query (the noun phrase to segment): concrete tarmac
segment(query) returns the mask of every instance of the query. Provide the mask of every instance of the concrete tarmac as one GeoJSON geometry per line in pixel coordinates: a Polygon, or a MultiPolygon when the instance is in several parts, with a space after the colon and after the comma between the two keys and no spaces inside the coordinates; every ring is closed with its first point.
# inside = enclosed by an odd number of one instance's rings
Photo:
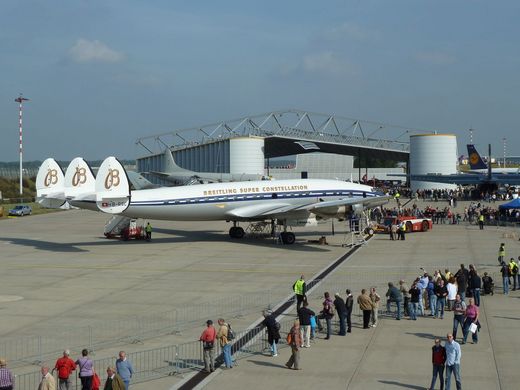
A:
{"type": "MultiPolygon", "coordinates": [[[[18,336],[66,331],[79,324],[129,318],[137,314],[152,314],[244,293],[270,291],[278,300],[286,297],[299,274],[314,275],[345,252],[341,244],[349,239],[342,234],[341,224],[336,223],[336,237],[328,236],[329,246],[320,246],[305,242],[331,232],[329,223],[310,230],[296,229],[298,243],[291,247],[278,245],[267,239],[231,241],[227,234],[228,225],[222,222],[200,223],[151,221],[155,228],[152,242],[106,240],[101,234],[106,215],[76,210],[59,213],[0,221],[0,311],[0,340],[18,336]]],[[[352,334],[345,337],[333,336],[331,340],[317,339],[310,349],[302,350],[302,372],[284,368],[290,352],[284,347],[277,358],[257,354],[240,360],[239,366],[212,376],[205,386],[210,389],[311,388],[355,389],[428,388],[431,375],[431,349],[434,337],[444,337],[452,328],[452,313],[448,312],[443,320],[420,318],[416,321],[381,318],[377,328],[362,330],[358,317],[352,334]]],[[[447,267],[454,272],[460,263],[474,263],[480,272],[498,272],[497,253],[499,242],[506,242],[507,257],[520,255],[518,233],[508,229],[489,227],[480,232],[476,226],[435,225],[432,232],[409,234],[404,242],[391,242],[387,236],[378,235],[344,264],[313,294],[311,303],[314,309],[319,309],[321,292],[327,289],[352,288],[356,296],[361,288],[376,285],[383,296],[386,281],[397,282],[402,276],[409,282],[423,267],[428,271],[447,267]]],[[[463,386],[478,389],[517,389],[515,352],[520,349],[520,337],[516,330],[520,319],[519,290],[504,297],[500,291],[492,297],[484,297],[481,309],[482,327],[477,346],[470,343],[463,346],[462,369],[463,386]]],[[[133,389],[168,389],[179,382],[179,378],[164,378],[160,380],[133,385],[133,389]]],[[[239,321],[233,328],[242,329],[258,317],[258,313],[239,321]]],[[[183,335],[184,340],[198,338],[202,325],[183,335]]],[[[130,348],[150,348],[148,342],[130,348]]]]}
{"type": "MultiPolygon", "coordinates": [[[[453,313],[447,311],[443,320],[420,316],[417,321],[404,320],[398,321],[390,317],[382,317],[377,328],[363,329],[359,317],[353,332],[345,337],[334,336],[329,340],[318,339],[310,349],[301,349],[301,371],[288,370],[284,365],[290,356],[289,348],[282,349],[278,357],[260,355],[241,360],[239,366],[217,376],[204,387],[208,389],[242,389],[247,382],[249,388],[261,389],[268,388],[300,389],[305,388],[355,389],[429,389],[431,377],[431,348],[434,338],[439,337],[445,340],[446,334],[452,330],[453,313]]],[[[520,256],[520,247],[517,234],[507,229],[487,227],[482,232],[475,226],[435,225],[432,232],[407,235],[405,241],[391,242],[387,236],[378,235],[343,266],[345,271],[359,267],[371,268],[374,274],[374,280],[378,280],[377,274],[392,266],[413,269],[419,276],[421,266],[430,272],[439,268],[455,271],[460,263],[475,264],[480,273],[487,271],[498,275],[497,249],[500,242],[505,242],[508,256],[520,256]]],[[[482,327],[477,344],[468,343],[462,346],[462,360],[461,367],[463,388],[512,390],[518,388],[516,352],[520,349],[520,336],[518,332],[520,317],[520,291],[511,292],[509,296],[502,295],[501,280],[497,276],[495,296],[483,296],[480,315],[482,327]]],[[[458,341],[462,337],[459,328],[458,341]]],[[[400,278],[396,277],[391,281],[396,282],[400,278]]],[[[409,285],[412,280],[406,278],[409,285]]]]}

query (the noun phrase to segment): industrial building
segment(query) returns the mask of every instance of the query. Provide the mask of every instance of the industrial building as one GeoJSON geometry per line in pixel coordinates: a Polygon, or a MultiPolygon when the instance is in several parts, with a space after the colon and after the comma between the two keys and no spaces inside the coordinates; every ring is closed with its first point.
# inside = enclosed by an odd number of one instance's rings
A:
{"type": "MultiPolygon", "coordinates": [[[[388,170],[380,169],[353,168],[354,157],[360,161],[359,165],[365,166],[373,159],[400,161],[409,161],[409,142],[400,139],[420,130],[326,114],[313,113],[299,110],[286,110],[273,112],[187,129],[143,137],[135,142],[146,152],[136,160],[138,171],[144,173],[165,171],[165,161],[164,150],[172,150],[175,161],[180,167],[196,172],[212,172],[216,173],[270,175],[275,178],[317,177],[359,180],[360,177],[386,179],[386,173],[403,173],[403,169],[397,168],[388,170]],[[284,156],[296,156],[296,167],[292,169],[270,169],[270,160],[284,156]]],[[[149,179],[159,184],[168,184],[159,178],[148,175],[149,179]]]]}

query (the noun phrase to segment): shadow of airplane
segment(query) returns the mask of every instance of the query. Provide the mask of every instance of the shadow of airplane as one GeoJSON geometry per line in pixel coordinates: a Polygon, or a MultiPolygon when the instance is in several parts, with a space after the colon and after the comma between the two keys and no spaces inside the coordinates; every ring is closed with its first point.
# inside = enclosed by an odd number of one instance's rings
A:
{"type": "Polygon", "coordinates": [[[150,245],[154,243],[165,244],[174,244],[192,242],[232,242],[238,245],[251,245],[268,248],[279,247],[285,250],[323,253],[331,251],[325,247],[318,247],[298,241],[293,245],[278,245],[271,239],[252,238],[248,237],[241,239],[232,239],[226,234],[220,231],[187,231],[171,229],[155,229],[155,233],[170,235],[170,237],[153,237],[151,243],[144,240],[131,240],[125,241],[118,239],[107,239],[104,237],[100,237],[94,241],[74,242],[63,243],[40,240],[15,237],[1,237],[0,241],[9,242],[15,245],[31,247],[39,250],[55,252],[74,253],[88,252],[88,247],[99,247],[123,245],[150,245]]]}

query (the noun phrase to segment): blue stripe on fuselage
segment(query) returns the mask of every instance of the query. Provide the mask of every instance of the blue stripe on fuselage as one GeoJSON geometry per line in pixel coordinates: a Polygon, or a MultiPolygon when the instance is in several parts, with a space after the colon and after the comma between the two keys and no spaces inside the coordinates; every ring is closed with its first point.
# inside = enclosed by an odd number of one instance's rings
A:
{"type": "Polygon", "coordinates": [[[219,195],[188,198],[146,201],[131,201],[130,206],[148,206],[179,205],[209,203],[233,202],[254,201],[271,199],[289,199],[310,198],[323,197],[321,198],[333,197],[364,198],[363,194],[366,194],[366,197],[375,197],[379,194],[372,192],[336,190],[325,190],[321,191],[316,191],[281,192],[263,193],[252,193],[228,195],[221,196],[219,195]]]}

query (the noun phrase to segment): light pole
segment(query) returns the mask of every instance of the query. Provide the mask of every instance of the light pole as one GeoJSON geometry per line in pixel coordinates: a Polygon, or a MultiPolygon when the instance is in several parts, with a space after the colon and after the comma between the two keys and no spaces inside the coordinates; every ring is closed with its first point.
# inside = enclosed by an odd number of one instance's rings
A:
{"type": "Polygon", "coordinates": [[[506,165],[506,140],[508,139],[504,138],[502,139],[503,143],[503,166],[505,169],[506,165]]]}
{"type": "Polygon", "coordinates": [[[23,194],[23,171],[22,167],[23,163],[23,154],[22,121],[23,107],[23,103],[24,101],[28,101],[29,99],[23,97],[21,93],[20,93],[19,97],[14,100],[19,103],[19,161],[19,170],[20,180],[19,184],[20,188],[20,196],[24,195],[23,194]]]}

